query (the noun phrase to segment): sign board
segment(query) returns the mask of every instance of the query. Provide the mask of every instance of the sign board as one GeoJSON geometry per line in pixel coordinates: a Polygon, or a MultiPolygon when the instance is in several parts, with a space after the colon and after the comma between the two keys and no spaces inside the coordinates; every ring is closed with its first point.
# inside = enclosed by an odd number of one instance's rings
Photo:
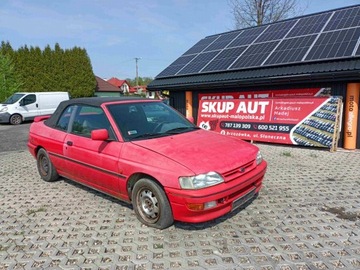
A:
{"type": "Polygon", "coordinates": [[[325,96],[329,97],[331,94],[331,88],[303,88],[299,89],[295,89],[273,90],[266,90],[254,91],[238,92],[216,93],[210,93],[206,94],[202,93],[199,94],[199,100],[228,99],[266,98],[274,98],[278,97],[289,98],[302,97],[311,96],[315,97],[325,96]]]}
{"type": "Polygon", "coordinates": [[[300,97],[302,98],[242,99],[222,99],[212,100],[204,99],[199,101],[198,119],[197,123],[201,128],[218,132],[224,135],[236,137],[241,139],[277,143],[332,148],[336,147],[338,135],[339,119],[341,99],[337,97],[300,97]]]}

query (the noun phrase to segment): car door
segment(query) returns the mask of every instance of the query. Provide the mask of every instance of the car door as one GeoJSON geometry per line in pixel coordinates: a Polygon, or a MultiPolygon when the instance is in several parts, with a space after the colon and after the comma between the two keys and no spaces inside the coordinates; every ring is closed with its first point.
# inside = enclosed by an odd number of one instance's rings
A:
{"type": "Polygon", "coordinates": [[[37,98],[35,94],[28,94],[20,100],[19,112],[21,113],[25,120],[30,119],[32,119],[38,115],[38,109],[37,98]]]}
{"type": "Polygon", "coordinates": [[[66,137],[64,143],[64,154],[67,160],[68,166],[68,173],[71,178],[94,188],[110,194],[114,196],[119,196],[119,182],[124,178],[119,172],[118,164],[120,152],[123,144],[116,139],[111,126],[106,116],[101,108],[83,105],[77,107],[77,110],[73,118],[69,132],[66,137]],[[91,140],[91,131],[96,129],[107,129],[109,133],[110,137],[108,141],[91,140]]]}
{"type": "Polygon", "coordinates": [[[57,169],[60,174],[66,176],[67,170],[67,161],[64,155],[64,151],[65,147],[64,144],[67,134],[69,127],[70,120],[72,116],[75,112],[77,107],[75,106],[70,106],[66,108],[62,112],[53,129],[50,129],[48,134],[49,142],[46,148],[50,156],[52,162],[57,169]]]}

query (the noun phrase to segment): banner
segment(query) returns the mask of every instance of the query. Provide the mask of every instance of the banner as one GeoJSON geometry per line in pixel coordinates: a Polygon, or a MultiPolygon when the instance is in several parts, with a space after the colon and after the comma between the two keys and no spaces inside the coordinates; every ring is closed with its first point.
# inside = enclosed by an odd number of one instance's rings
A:
{"type": "Polygon", "coordinates": [[[331,148],[333,146],[338,129],[339,110],[341,102],[339,97],[322,98],[306,97],[308,98],[280,99],[249,99],[217,100],[200,100],[198,114],[198,124],[201,128],[218,132],[224,135],[231,136],[247,140],[261,141],[285,144],[291,144],[331,148]]]}
{"type": "Polygon", "coordinates": [[[210,93],[206,94],[202,93],[199,94],[199,100],[226,99],[233,99],[256,98],[265,98],[284,97],[289,98],[293,97],[320,96],[324,96],[329,97],[331,94],[331,88],[304,88],[300,89],[295,89],[273,90],[267,90],[253,91],[239,92],[217,93],[210,93]]]}
{"type": "Polygon", "coordinates": [[[354,150],[356,149],[357,133],[357,128],[359,108],[360,83],[349,83],[347,87],[346,101],[345,106],[345,121],[344,144],[344,149],[354,150]]]}

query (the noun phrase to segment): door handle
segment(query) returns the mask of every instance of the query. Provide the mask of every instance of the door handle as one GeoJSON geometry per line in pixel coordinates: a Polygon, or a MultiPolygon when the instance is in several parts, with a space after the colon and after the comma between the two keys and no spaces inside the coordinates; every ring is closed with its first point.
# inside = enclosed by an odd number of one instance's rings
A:
{"type": "Polygon", "coordinates": [[[67,141],[66,144],[70,146],[74,145],[73,144],[73,142],[71,141],[67,141]]]}

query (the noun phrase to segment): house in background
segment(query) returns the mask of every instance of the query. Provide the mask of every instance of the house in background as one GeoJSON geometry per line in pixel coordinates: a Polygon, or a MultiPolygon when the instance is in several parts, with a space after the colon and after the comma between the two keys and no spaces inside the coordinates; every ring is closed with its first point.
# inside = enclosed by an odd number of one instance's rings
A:
{"type": "Polygon", "coordinates": [[[95,91],[95,96],[100,97],[117,97],[122,96],[122,94],[121,89],[108,82],[97,76],[95,76],[97,83],[95,91]]]}
{"type": "Polygon", "coordinates": [[[143,95],[143,96],[147,95],[147,88],[146,90],[147,86],[145,85],[141,85],[137,86],[134,86],[130,87],[130,94],[139,95],[143,95]]]}
{"type": "Polygon", "coordinates": [[[130,84],[125,80],[121,80],[117,78],[113,77],[110,79],[106,81],[111,84],[119,89],[121,89],[120,90],[122,94],[129,94],[130,92],[130,84]]]}
{"type": "Polygon", "coordinates": [[[125,80],[121,80],[117,78],[113,77],[108,80],[104,80],[97,76],[95,76],[97,83],[96,91],[95,92],[95,96],[103,97],[107,96],[111,96],[116,97],[124,95],[133,95],[142,96],[148,98],[159,98],[156,92],[151,92],[147,91],[147,85],[132,86],[125,80]]]}

